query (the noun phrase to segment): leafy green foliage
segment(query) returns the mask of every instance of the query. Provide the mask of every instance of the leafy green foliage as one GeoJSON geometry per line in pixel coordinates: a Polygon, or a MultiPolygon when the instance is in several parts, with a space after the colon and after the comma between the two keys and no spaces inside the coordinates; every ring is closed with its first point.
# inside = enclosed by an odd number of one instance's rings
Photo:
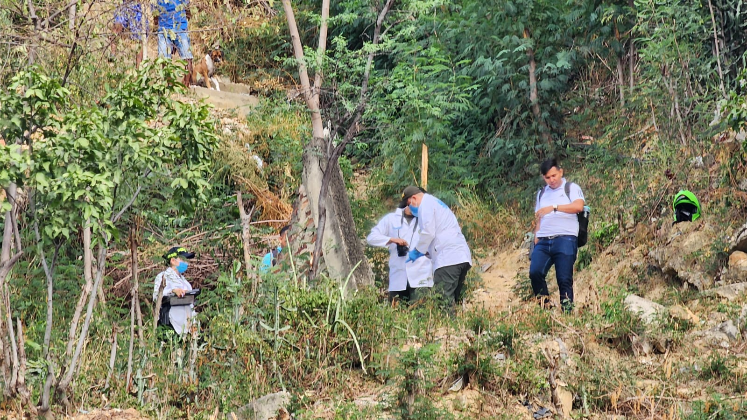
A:
{"type": "Polygon", "coordinates": [[[100,101],[99,106],[88,107],[72,106],[67,99],[69,92],[56,80],[40,74],[37,69],[18,74],[2,95],[0,110],[0,134],[10,141],[28,146],[29,152],[21,157],[16,151],[3,159],[11,158],[8,168],[17,168],[14,173],[3,172],[3,180],[32,188],[37,207],[35,216],[44,220],[43,231],[47,238],[68,237],[88,220],[96,231],[100,224],[113,233],[116,212],[132,204],[142,188],[154,188],[166,184],[174,192],[174,209],[189,209],[206,200],[208,166],[217,138],[208,127],[212,124],[205,104],[194,105],[165,99],[182,90],[174,81],[183,71],[158,61],[145,64],[141,71],[125,78],[100,101]],[[29,172],[18,171],[27,164],[29,172]]]}
{"type": "Polygon", "coordinates": [[[747,69],[744,69],[740,75],[737,82],[738,89],[731,91],[727,100],[722,102],[719,113],[724,115],[724,119],[731,129],[737,131],[744,129],[747,125],[747,97],[745,97],[744,92],[747,91],[747,69]]]}
{"type": "Polygon", "coordinates": [[[705,401],[694,401],[692,411],[681,418],[688,420],[734,420],[744,418],[747,414],[747,404],[741,399],[734,400],[728,397],[716,394],[717,395],[711,395],[709,399],[705,401]]]}

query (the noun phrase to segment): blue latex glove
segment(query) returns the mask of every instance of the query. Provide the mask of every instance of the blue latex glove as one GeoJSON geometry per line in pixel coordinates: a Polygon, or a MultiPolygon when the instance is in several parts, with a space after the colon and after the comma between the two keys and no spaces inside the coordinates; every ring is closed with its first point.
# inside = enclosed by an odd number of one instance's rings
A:
{"type": "Polygon", "coordinates": [[[423,256],[425,255],[416,249],[413,249],[409,251],[408,256],[406,263],[411,261],[415,262],[414,261],[423,256]]]}

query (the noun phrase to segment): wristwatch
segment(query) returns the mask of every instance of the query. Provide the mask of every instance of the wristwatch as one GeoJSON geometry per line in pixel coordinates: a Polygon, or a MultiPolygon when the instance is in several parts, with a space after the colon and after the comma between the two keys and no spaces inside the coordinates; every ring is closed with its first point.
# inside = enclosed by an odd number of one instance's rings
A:
{"type": "Polygon", "coordinates": [[[558,206],[559,205],[555,204],[553,206],[553,211],[556,212],[557,212],[558,208],[558,206]]]}

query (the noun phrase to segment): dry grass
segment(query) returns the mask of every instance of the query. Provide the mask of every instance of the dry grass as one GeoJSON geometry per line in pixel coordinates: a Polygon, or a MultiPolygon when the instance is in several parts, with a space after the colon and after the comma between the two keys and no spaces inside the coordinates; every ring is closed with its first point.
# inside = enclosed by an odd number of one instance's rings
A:
{"type": "Polygon", "coordinates": [[[462,224],[463,229],[472,247],[486,249],[500,249],[509,244],[513,245],[516,241],[521,239],[523,232],[527,231],[528,227],[524,226],[518,215],[518,209],[511,209],[503,205],[497,205],[497,210],[493,210],[490,205],[473,195],[458,194],[460,205],[453,210],[455,214],[462,224]]]}
{"type": "MultiPolygon", "coordinates": [[[[249,200],[259,213],[259,220],[285,220],[289,218],[292,211],[290,200],[291,190],[283,189],[275,193],[269,189],[266,178],[274,173],[272,168],[258,166],[255,156],[262,158],[269,155],[269,145],[267,139],[271,139],[280,131],[293,127],[290,121],[277,121],[282,117],[275,117],[274,120],[257,126],[251,130],[242,122],[227,118],[222,119],[225,136],[219,147],[215,152],[217,161],[225,168],[226,176],[237,185],[242,192],[252,194],[249,200]],[[247,144],[252,148],[253,153],[248,149],[247,144]]],[[[300,143],[300,131],[296,128],[296,134],[300,143]]],[[[287,172],[290,168],[282,168],[281,172],[287,172]]]]}

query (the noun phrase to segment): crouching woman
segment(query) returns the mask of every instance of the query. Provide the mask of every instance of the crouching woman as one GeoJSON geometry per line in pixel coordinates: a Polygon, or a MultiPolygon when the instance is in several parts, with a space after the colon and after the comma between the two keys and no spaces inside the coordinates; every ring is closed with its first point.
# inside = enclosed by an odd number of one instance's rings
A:
{"type": "Polygon", "coordinates": [[[159,325],[171,326],[177,334],[181,335],[190,329],[191,319],[195,317],[194,303],[174,305],[169,304],[172,297],[184,298],[193,288],[183,275],[186,271],[189,265],[186,260],[194,258],[194,253],[188,252],[184,247],[172,247],[163,257],[166,261],[168,268],[157,275],[154,282],[153,300],[155,303],[157,298],[161,298],[163,302],[159,314],[159,325]]]}

